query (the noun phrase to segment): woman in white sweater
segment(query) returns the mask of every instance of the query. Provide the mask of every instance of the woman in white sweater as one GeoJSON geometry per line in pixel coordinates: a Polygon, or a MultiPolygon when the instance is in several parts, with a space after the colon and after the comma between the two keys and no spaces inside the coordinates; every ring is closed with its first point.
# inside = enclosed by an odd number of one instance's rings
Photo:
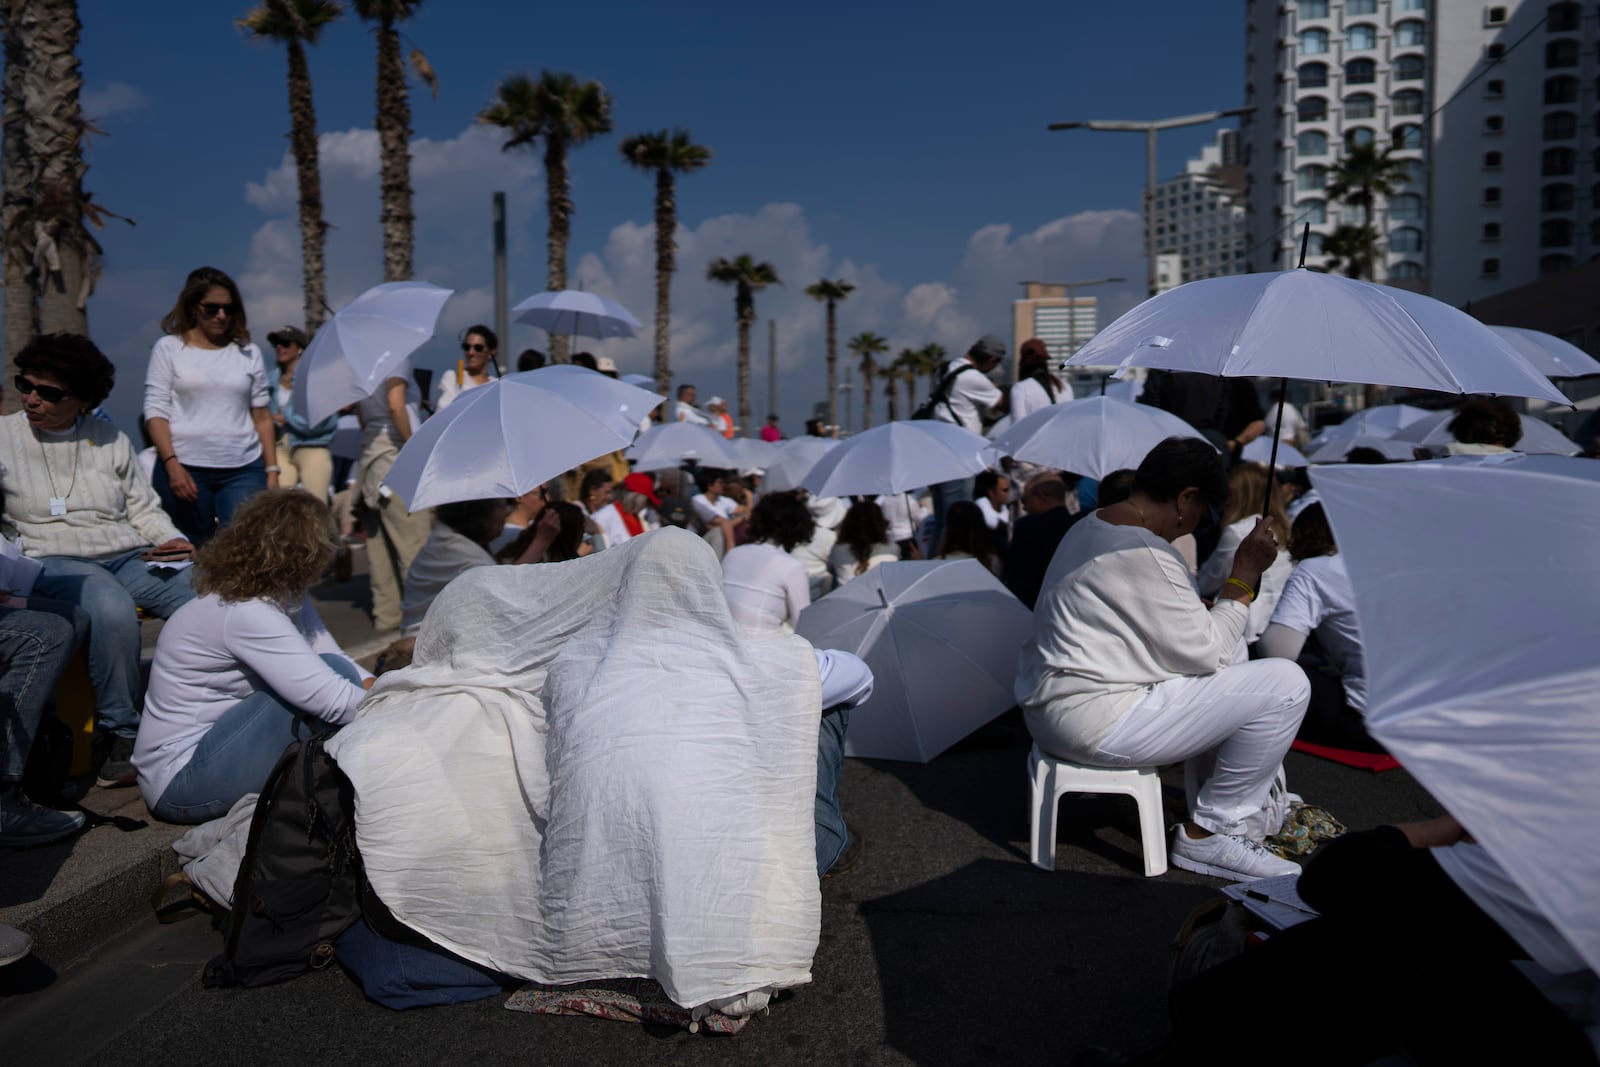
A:
{"type": "Polygon", "coordinates": [[[750,542],[730,549],[722,559],[722,585],[734,623],[747,635],[793,632],[801,613],[811,602],[809,580],[805,565],[790,554],[794,548],[811,540],[816,522],[796,491],[766,494],[756,505],[750,517],[750,542]]]}
{"type": "Polygon", "coordinates": [[[199,823],[224,815],[243,795],[260,790],[285,747],[298,736],[327,731],[352,719],[373,678],[343,654],[320,620],[307,593],[335,556],[338,535],[326,504],[295,490],[273,490],[258,495],[239,507],[232,523],[198,554],[193,585],[199,596],[172,616],[159,638],[133,760],[145,801],[157,818],[173,823],[199,823]]]}
{"type": "Polygon", "coordinates": [[[1231,575],[1210,610],[1202,603],[1172,542],[1216,519],[1216,509],[1227,502],[1227,484],[1216,449],[1198,438],[1170,438],[1154,448],[1138,468],[1131,497],[1078,521],[1059,544],[1035,609],[1035,635],[1022,651],[1015,691],[1030,730],[1042,751],[1082,763],[1101,767],[1151,767],[1185,760],[1190,819],[1174,833],[1170,858],[1178,867],[1226,878],[1249,879],[1298,872],[1298,867],[1265,851],[1259,840],[1275,830],[1265,814],[1278,769],[1306,710],[1310,689],[1301,668],[1285,660],[1244,661],[1243,635],[1262,571],[1277,555],[1271,526],[1262,521],[1238,547],[1231,575]]]}

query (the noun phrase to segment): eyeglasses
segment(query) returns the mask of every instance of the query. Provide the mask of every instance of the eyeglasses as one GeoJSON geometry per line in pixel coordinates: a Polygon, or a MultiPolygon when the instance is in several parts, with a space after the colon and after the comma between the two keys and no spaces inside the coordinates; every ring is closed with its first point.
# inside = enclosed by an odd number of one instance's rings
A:
{"type": "Polygon", "coordinates": [[[237,304],[233,303],[219,303],[206,301],[197,305],[203,317],[210,318],[220,313],[225,314],[231,317],[235,312],[237,304]]]}
{"type": "Polygon", "coordinates": [[[14,378],[14,386],[18,392],[24,396],[35,393],[46,403],[57,403],[66,397],[72,395],[69,391],[54,387],[36,383],[20,374],[14,378]]]}
{"type": "Polygon", "coordinates": [[[462,351],[467,352],[487,352],[488,346],[480,343],[462,342],[461,347],[462,351]]]}

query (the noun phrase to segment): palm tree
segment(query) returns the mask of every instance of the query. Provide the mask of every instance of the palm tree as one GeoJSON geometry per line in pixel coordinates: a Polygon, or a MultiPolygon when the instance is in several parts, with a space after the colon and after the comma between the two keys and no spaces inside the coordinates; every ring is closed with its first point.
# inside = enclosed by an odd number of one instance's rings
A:
{"type": "Polygon", "coordinates": [[[1372,277],[1380,254],[1380,235],[1371,221],[1377,197],[1391,198],[1407,177],[1407,163],[1390,157],[1390,149],[1367,144],[1354,146],[1331,168],[1327,188],[1329,196],[1349,206],[1361,208],[1362,216],[1359,226],[1347,224],[1336,228],[1325,241],[1325,252],[1336,257],[1329,269],[1341,269],[1349,278],[1372,277]],[[1336,246],[1338,251],[1328,248],[1329,244],[1336,246]]]}
{"type": "MultiPolygon", "coordinates": [[[[380,141],[381,169],[380,179],[385,281],[409,280],[413,274],[413,214],[409,143],[411,134],[407,79],[401,56],[401,35],[396,25],[414,17],[423,0],[353,0],[359,18],[376,24],[377,48],[377,107],[375,125],[380,141]]],[[[439,83],[421,50],[413,48],[409,62],[437,96],[439,83]]]]}
{"type": "Polygon", "coordinates": [[[920,350],[922,358],[921,371],[928,377],[930,393],[936,384],[948,362],[947,350],[942,346],[936,343],[930,343],[920,350]]]}
{"type": "Polygon", "coordinates": [[[1378,233],[1373,226],[1344,224],[1337,227],[1323,239],[1323,252],[1327,258],[1325,266],[1329,272],[1338,271],[1351,278],[1360,278],[1365,274],[1370,277],[1373,265],[1379,257],[1378,233]]]}
{"type": "Polygon", "coordinates": [[[837,425],[837,386],[836,305],[846,299],[855,286],[843,279],[831,280],[825,278],[806,288],[806,294],[826,304],[826,350],[828,421],[830,425],[837,425]]]}
{"type": "Polygon", "coordinates": [[[878,369],[873,357],[889,350],[889,345],[886,339],[874,333],[864,332],[854,337],[846,344],[850,351],[860,357],[859,367],[863,380],[863,429],[870,429],[873,425],[873,384],[878,369]]]}
{"type": "Polygon", "coordinates": [[[656,299],[654,341],[654,374],[658,391],[667,395],[671,385],[670,352],[670,286],[675,267],[675,239],[676,219],[675,174],[692,172],[708,165],[712,156],[711,148],[693,143],[689,132],[680,129],[633,135],[624,139],[618,148],[626,162],[642,170],[654,171],[656,180],[655,215],[656,241],[656,299]]]}
{"type": "Polygon", "coordinates": [[[332,0],[265,0],[236,24],[254,38],[277,41],[287,46],[291,150],[296,162],[303,269],[305,329],[312,332],[323,322],[326,289],[324,247],[327,226],[323,214],[315,114],[305,46],[316,44],[323,29],[342,14],[342,5],[332,0]]]}
{"type": "Polygon", "coordinates": [[[763,261],[758,263],[747,253],[730,260],[721,256],[708,265],[706,277],[711,281],[735,286],[735,302],[738,339],[737,381],[741,433],[748,435],[751,422],[750,391],[750,330],[756,320],[754,294],[769,286],[782,284],[771,264],[763,261]]]}
{"type": "MultiPolygon", "coordinates": [[[[545,69],[536,82],[526,74],[511,75],[497,85],[497,99],[478,114],[478,121],[502,127],[510,132],[504,150],[530,144],[542,136],[547,193],[547,289],[560,290],[567,288],[567,252],[573,208],[567,159],[568,150],[612,129],[612,98],[599,81],[579,82],[573,74],[545,69]]],[[[551,335],[550,352],[553,363],[568,362],[568,342],[565,336],[551,335]]]]}
{"type": "Polygon", "coordinates": [[[888,366],[893,376],[888,386],[889,406],[888,420],[892,422],[898,418],[897,393],[897,386],[901,381],[906,387],[907,412],[915,410],[915,389],[917,376],[920,372],[922,358],[918,349],[902,348],[896,359],[888,366]]]}

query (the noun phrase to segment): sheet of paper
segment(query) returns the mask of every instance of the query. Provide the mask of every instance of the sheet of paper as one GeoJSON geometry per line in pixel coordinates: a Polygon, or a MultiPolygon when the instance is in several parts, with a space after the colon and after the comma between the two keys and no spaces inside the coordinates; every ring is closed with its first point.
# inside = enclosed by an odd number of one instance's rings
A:
{"type": "Polygon", "coordinates": [[[8,590],[16,596],[25,597],[31,593],[35,581],[42,568],[39,562],[23,555],[19,544],[0,536],[0,589],[8,590]]]}
{"type": "Polygon", "coordinates": [[[1282,930],[1315,917],[1319,914],[1301,899],[1297,892],[1299,874],[1295,874],[1229,885],[1223,888],[1224,895],[1242,902],[1246,908],[1276,930],[1282,930]]]}
{"type": "Polygon", "coordinates": [[[190,559],[168,561],[150,560],[145,561],[148,569],[152,570],[161,569],[181,570],[193,566],[193,560],[190,559]]]}

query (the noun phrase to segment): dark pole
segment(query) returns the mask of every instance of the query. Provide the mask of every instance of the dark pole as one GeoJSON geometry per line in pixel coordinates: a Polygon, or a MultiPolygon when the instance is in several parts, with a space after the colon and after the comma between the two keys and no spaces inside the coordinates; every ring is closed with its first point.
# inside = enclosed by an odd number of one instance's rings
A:
{"type": "MultiPolygon", "coordinates": [[[[1271,497],[1275,490],[1276,472],[1276,462],[1282,430],[1282,416],[1286,400],[1287,386],[1287,379],[1281,377],[1276,419],[1270,456],[1266,494],[1263,504],[1263,518],[1269,514],[1271,497]]],[[[1309,222],[1303,228],[1298,268],[1303,268],[1309,240],[1309,222]]]]}
{"type": "MultiPolygon", "coordinates": [[[[506,228],[506,204],[504,192],[494,192],[493,197],[493,221],[495,328],[501,344],[509,344],[508,329],[506,228]]],[[[496,374],[504,374],[497,354],[495,361],[496,374]]]]}

